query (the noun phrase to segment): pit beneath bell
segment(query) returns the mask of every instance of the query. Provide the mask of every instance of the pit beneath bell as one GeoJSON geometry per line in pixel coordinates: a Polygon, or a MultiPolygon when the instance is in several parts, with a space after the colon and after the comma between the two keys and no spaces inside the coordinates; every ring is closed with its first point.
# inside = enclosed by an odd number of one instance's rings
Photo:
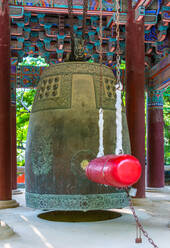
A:
{"type": "Polygon", "coordinates": [[[121,214],[116,212],[110,211],[99,210],[97,211],[85,211],[87,212],[79,211],[52,211],[39,214],[38,217],[45,220],[59,222],[92,222],[103,221],[117,218],[121,217],[121,214]]]}

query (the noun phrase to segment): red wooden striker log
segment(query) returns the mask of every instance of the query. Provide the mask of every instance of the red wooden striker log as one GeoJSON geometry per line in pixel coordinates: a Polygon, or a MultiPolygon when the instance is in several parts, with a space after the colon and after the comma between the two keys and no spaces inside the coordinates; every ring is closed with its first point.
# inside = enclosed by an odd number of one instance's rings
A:
{"type": "Polygon", "coordinates": [[[139,179],[141,175],[141,166],[138,160],[133,156],[124,154],[125,155],[108,155],[97,158],[89,162],[88,166],[86,168],[86,176],[92,181],[98,183],[120,188],[130,186],[137,182],[139,179]]]}

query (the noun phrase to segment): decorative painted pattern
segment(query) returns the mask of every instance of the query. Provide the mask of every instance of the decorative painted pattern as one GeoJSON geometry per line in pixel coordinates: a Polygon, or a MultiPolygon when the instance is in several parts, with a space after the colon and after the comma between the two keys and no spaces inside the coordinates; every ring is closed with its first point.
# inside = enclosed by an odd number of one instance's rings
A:
{"type": "MultiPolygon", "coordinates": [[[[10,4],[25,6],[29,6],[46,7],[51,7],[66,8],[68,7],[67,2],[67,0],[40,0],[9,0],[10,4]]],[[[108,0],[103,0],[103,10],[107,10],[109,11],[113,10],[113,7],[115,10],[115,1],[113,1],[113,3],[108,0]]],[[[89,0],[89,1],[88,9],[95,10],[93,9],[98,9],[99,5],[98,0],[89,0]]],[[[83,0],[73,0],[73,5],[75,9],[82,9],[83,4],[83,0]]]]}
{"type": "Polygon", "coordinates": [[[90,210],[109,209],[118,208],[122,208],[128,205],[128,200],[125,192],[122,191],[122,192],[110,194],[100,194],[78,195],[65,195],[43,194],[38,194],[27,192],[26,193],[26,203],[27,207],[50,210],[86,210],[84,211],[90,210]]]}
{"type": "MultiPolygon", "coordinates": [[[[60,62],[65,60],[71,49],[70,38],[70,22],[67,17],[67,12],[68,4],[67,0],[34,0],[10,0],[11,26],[11,44],[12,56],[17,56],[19,59],[30,54],[40,55],[48,61],[52,58],[60,62]],[[53,14],[61,11],[62,9],[63,13],[53,14]],[[43,12],[42,11],[42,7],[45,8],[43,12]],[[36,16],[34,15],[34,11],[36,12],[36,16]]],[[[132,5],[136,5],[137,20],[144,18],[145,26],[145,43],[149,44],[156,58],[151,61],[151,66],[159,61],[167,52],[167,48],[162,44],[156,44],[164,41],[167,36],[169,18],[169,6],[161,0],[147,1],[144,3],[134,0],[132,5]],[[155,48],[152,49],[154,44],[155,48]]],[[[114,40],[116,36],[115,23],[116,18],[115,7],[116,1],[103,0],[103,16],[108,17],[103,19],[103,62],[107,63],[108,61],[111,67],[111,61],[115,60],[116,50],[116,44],[114,40]]],[[[88,0],[89,18],[87,22],[86,46],[85,48],[87,61],[90,57],[97,61],[98,61],[98,57],[94,57],[93,54],[99,55],[99,0],[88,0]]],[[[127,0],[120,0],[120,34],[121,40],[120,42],[121,58],[125,60],[125,25],[127,22],[127,0]]],[[[74,20],[74,31],[77,36],[81,35],[82,31],[82,16],[83,0],[73,0],[73,7],[75,11],[74,20]]],[[[147,57],[150,57],[146,52],[147,57]]]]}
{"type": "Polygon", "coordinates": [[[16,104],[16,81],[15,77],[11,75],[11,102],[12,104],[16,104]]]}
{"type": "Polygon", "coordinates": [[[28,66],[20,66],[19,74],[17,75],[18,79],[17,83],[17,87],[26,88],[33,87],[37,87],[38,83],[40,79],[40,77],[44,69],[44,67],[28,66]]]}
{"type": "Polygon", "coordinates": [[[148,42],[156,42],[157,40],[157,31],[154,25],[150,30],[145,30],[145,41],[148,42]]]}
{"type": "Polygon", "coordinates": [[[147,102],[148,108],[154,108],[163,109],[163,94],[161,90],[148,90],[147,102]]]}
{"type": "Polygon", "coordinates": [[[16,65],[13,65],[11,60],[11,73],[10,77],[11,85],[11,102],[12,104],[16,104],[16,65]]]}

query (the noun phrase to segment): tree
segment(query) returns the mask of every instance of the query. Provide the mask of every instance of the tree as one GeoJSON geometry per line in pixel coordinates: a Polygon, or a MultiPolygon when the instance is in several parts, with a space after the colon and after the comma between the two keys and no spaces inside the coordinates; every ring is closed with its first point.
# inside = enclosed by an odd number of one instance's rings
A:
{"type": "MultiPolygon", "coordinates": [[[[17,132],[17,166],[21,166],[25,165],[25,155],[26,141],[30,115],[31,111],[32,105],[36,91],[35,89],[17,89],[16,92],[16,116],[17,114],[16,120],[17,124],[16,122],[17,128],[16,126],[17,132]]],[[[45,59],[40,56],[36,58],[30,55],[26,57],[24,57],[22,62],[17,65],[20,66],[41,66],[45,67],[50,65],[45,62],[45,59]]]]}
{"type": "Polygon", "coordinates": [[[164,152],[165,164],[166,164],[170,165],[170,88],[169,86],[163,94],[164,104],[163,112],[164,118],[164,152]]]}
{"type": "Polygon", "coordinates": [[[17,94],[16,107],[16,122],[17,142],[17,165],[19,166],[23,166],[25,163],[25,153],[27,134],[29,122],[29,119],[31,111],[32,105],[34,98],[36,90],[34,89],[17,89],[16,96],[17,94]]]}

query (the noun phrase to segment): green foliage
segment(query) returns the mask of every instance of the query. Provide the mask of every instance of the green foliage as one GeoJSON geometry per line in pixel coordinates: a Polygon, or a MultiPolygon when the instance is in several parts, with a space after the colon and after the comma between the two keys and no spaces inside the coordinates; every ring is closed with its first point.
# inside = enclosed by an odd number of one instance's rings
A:
{"type": "Polygon", "coordinates": [[[48,68],[49,64],[46,63],[44,58],[43,58],[40,56],[37,57],[37,58],[30,56],[26,56],[28,57],[24,57],[22,62],[18,64],[20,65],[18,66],[40,66],[38,67],[44,66],[42,67],[47,66],[48,68]]]}
{"type": "Polygon", "coordinates": [[[31,109],[35,94],[35,89],[29,89],[25,90],[21,89],[17,89],[17,95],[16,108],[16,112],[17,132],[17,165],[19,166],[23,166],[25,163],[25,152],[27,133],[29,121],[30,113],[31,109]]]}
{"type": "Polygon", "coordinates": [[[164,118],[164,144],[165,164],[169,164],[170,166],[170,86],[169,89],[168,87],[164,93],[163,92],[164,106],[163,112],[164,118]]]}
{"type": "Polygon", "coordinates": [[[126,68],[126,62],[123,60],[121,60],[120,68],[121,70],[125,70],[126,68]]]}

